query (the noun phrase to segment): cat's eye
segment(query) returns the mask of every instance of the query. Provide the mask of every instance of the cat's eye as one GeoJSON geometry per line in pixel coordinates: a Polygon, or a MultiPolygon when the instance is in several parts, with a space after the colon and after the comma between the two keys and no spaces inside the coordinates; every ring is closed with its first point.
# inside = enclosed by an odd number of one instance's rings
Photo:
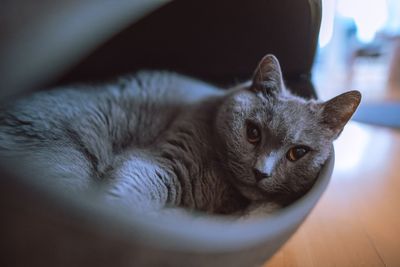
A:
{"type": "Polygon", "coordinates": [[[307,154],[310,150],[311,149],[305,146],[296,146],[288,150],[286,157],[287,157],[288,161],[289,160],[293,162],[298,160],[307,154]]]}
{"type": "Polygon", "coordinates": [[[247,124],[247,130],[246,128],[247,138],[248,142],[249,142],[252,144],[256,144],[260,142],[261,138],[261,133],[260,128],[255,124],[250,122],[248,123],[247,124]]]}

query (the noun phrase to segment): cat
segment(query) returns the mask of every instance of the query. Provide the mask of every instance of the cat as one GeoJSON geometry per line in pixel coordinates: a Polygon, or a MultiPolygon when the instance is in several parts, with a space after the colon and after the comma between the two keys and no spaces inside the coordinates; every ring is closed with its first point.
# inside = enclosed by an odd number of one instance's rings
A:
{"type": "Polygon", "coordinates": [[[308,191],[312,186],[322,166],[332,151],[332,143],[339,135],[359,104],[362,97],[358,91],[350,91],[325,102],[304,99],[292,94],[285,87],[279,62],[274,55],[266,55],[257,66],[251,81],[228,90],[223,90],[200,81],[173,73],[158,71],[142,71],[133,76],[125,76],[112,83],[94,86],[85,85],[66,87],[35,93],[4,106],[0,113],[0,154],[2,161],[25,175],[29,175],[46,183],[60,185],[67,190],[85,193],[94,190],[101,193],[107,201],[122,203],[142,211],[162,209],[166,207],[179,207],[216,214],[235,214],[259,203],[273,203],[281,208],[290,204],[308,191]]]}

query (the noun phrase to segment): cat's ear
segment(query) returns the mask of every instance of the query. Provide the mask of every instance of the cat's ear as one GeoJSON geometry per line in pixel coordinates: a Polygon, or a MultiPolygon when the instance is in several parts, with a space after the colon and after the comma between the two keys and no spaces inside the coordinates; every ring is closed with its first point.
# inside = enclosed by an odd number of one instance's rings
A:
{"type": "Polygon", "coordinates": [[[281,92],[284,85],[283,82],[282,73],[278,59],[274,55],[268,54],[262,58],[257,67],[254,73],[250,90],[256,92],[261,92],[270,95],[276,95],[281,92]]]}
{"type": "Polygon", "coordinates": [[[325,103],[320,104],[321,111],[321,123],[332,131],[333,135],[333,138],[337,138],[342,131],[347,122],[348,122],[356,110],[361,100],[361,95],[359,91],[349,91],[333,98],[325,103]]]}

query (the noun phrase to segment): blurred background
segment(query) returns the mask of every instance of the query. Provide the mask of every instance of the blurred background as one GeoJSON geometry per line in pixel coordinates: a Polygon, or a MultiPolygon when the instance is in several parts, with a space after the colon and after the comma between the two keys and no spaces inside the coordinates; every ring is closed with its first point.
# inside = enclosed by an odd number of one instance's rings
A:
{"type": "MultiPolygon", "coordinates": [[[[360,90],[363,94],[364,102],[374,102],[396,100],[400,98],[399,84],[400,80],[400,0],[322,0],[323,13],[319,39],[319,44],[316,61],[314,65],[314,81],[320,89],[318,93],[321,98],[331,97],[345,90],[354,89],[360,90]],[[329,82],[333,78],[335,83],[329,82]]],[[[400,125],[400,119],[396,125],[400,125]]]]}
{"type": "MultiPolygon", "coordinates": [[[[313,69],[313,79],[320,99],[328,99],[348,90],[360,90],[363,96],[363,101],[353,119],[357,121],[375,125],[386,126],[392,129],[400,129],[400,0],[323,0],[323,12],[316,59],[313,69]]],[[[390,147],[390,142],[383,141],[382,137],[372,139],[368,134],[368,130],[364,130],[357,124],[350,124],[349,129],[349,139],[345,135],[339,139],[339,144],[343,144],[343,157],[339,157],[337,167],[348,166],[359,157],[368,155],[367,151],[374,145],[373,160],[377,160],[381,141],[390,147]],[[360,149],[358,157],[348,153],[348,147],[356,146],[360,149]]],[[[337,148],[340,152],[341,146],[337,148]]],[[[397,130],[393,130],[394,135],[397,130]]]]}
{"type": "MultiPolygon", "coordinates": [[[[359,90],[363,95],[363,100],[353,119],[347,126],[335,144],[336,163],[331,182],[323,197],[306,221],[289,241],[265,266],[400,266],[400,148],[400,0],[322,0],[322,20],[312,78],[319,98],[325,100],[349,90],[359,90]]],[[[145,13],[155,10],[169,0],[148,0],[144,1],[124,0],[116,1],[100,0],[96,2],[72,0],[58,1],[45,0],[34,2],[15,0],[1,2],[0,16],[0,96],[7,96],[13,89],[22,91],[30,85],[42,85],[48,77],[60,75],[64,70],[77,64],[79,60],[115,33],[122,30],[133,20],[139,20],[145,13]]],[[[191,50],[185,52],[196,55],[207,48],[217,56],[224,54],[228,60],[236,53],[241,56],[239,67],[257,64],[252,58],[258,44],[263,49],[270,39],[268,33],[276,39],[290,40],[286,58],[281,56],[280,61],[308,67],[304,62],[313,56],[298,53],[299,46],[292,46],[292,40],[306,39],[302,34],[282,22],[289,11],[300,14],[296,6],[300,1],[265,0],[261,1],[207,1],[212,8],[206,7],[201,8],[203,1],[180,1],[188,11],[183,22],[175,20],[177,26],[183,25],[192,18],[199,24],[217,21],[227,27],[222,32],[216,23],[206,27],[206,33],[216,38],[222,36],[228,40],[216,48],[213,38],[205,39],[191,50]],[[263,29],[270,25],[280,25],[262,35],[258,35],[258,28],[243,27],[240,19],[254,23],[263,29]],[[281,4],[277,10],[272,9],[274,16],[254,16],[255,11],[262,12],[275,3],[281,4]],[[251,32],[256,30],[258,39],[254,42],[247,42],[251,32]],[[240,50],[228,45],[233,40],[239,44],[240,50]],[[223,11],[210,14],[217,5],[223,11]],[[245,38],[235,35],[240,30],[245,33],[245,38]],[[199,13],[208,15],[197,19],[199,13]]],[[[159,43],[165,45],[169,42],[155,42],[147,29],[154,29],[142,21],[145,31],[152,42],[144,42],[143,47],[148,48],[149,44],[154,44],[150,54],[157,53],[159,43]]],[[[302,16],[291,21],[296,26],[303,24],[317,29],[319,19],[315,20],[313,25],[302,16]]],[[[190,23],[183,31],[186,35],[197,36],[190,23]]],[[[198,60],[193,60],[196,64],[191,64],[191,57],[182,57],[183,51],[179,49],[180,61],[188,60],[191,66],[196,66],[198,60]]],[[[319,8],[319,0],[303,1],[319,8]]],[[[188,37],[184,40],[183,47],[187,46],[188,37]]],[[[309,50],[313,53],[313,47],[303,47],[309,50]]],[[[167,15],[165,21],[173,21],[167,15]]],[[[126,54],[121,54],[122,59],[127,58],[126,54]]],[[[166,38],[171,39],[166,29],[166,38]]],[[[109,64],[110,58],[103,58],[109,64]]],[[[95,66],[102,66],[95,61],[95,66]]],[[[204,58],[202,54],[197,58],[204,58]]]]}
{"type": "Polygon", "coordinates": [[[336,95],[349,90],[359,90],[363,96],[362,104],[335,144],[336,163],[331,182],[326,193],[306,221],[289,241],[265,266],[400,266],[400,197],[400,23],[400,0],[323,0],[323,11],[317,55],[313,69],[313,79],[319,98],[326,100],[336,95]]]}

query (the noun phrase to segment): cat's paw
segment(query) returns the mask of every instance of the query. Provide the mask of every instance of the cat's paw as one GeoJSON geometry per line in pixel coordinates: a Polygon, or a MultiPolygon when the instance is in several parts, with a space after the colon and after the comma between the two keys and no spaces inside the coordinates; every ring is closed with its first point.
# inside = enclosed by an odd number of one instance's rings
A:
{"type": "Polygon", "coordinates": [[[262,202],[258,203],[257,201],[257,203],[253,203],[248,206],[243,215],[242,218],[247,219],[260,218],[264,218],[269,216],[282,208],[281,206],[275,203],[271,202],[266,202],[268,203],[262,202]]]}

